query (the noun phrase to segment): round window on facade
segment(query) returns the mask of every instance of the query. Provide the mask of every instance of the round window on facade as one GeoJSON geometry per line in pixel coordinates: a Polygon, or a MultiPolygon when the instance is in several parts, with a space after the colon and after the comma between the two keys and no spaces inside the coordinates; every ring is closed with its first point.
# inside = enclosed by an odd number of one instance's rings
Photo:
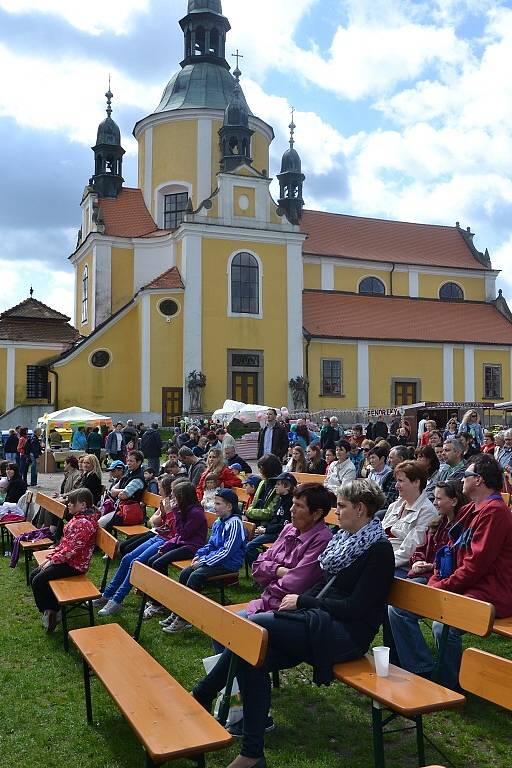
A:
{"type": "Polygon", "coordinates": [[[91,359],[91,363],[94,367],[99,368],[104,368],[110,363],[111,357],[109,352],[105,350],[98,350],[92,354],[91,359]]]}
{"type": "Polygon", "coordinates": [[[164,299],[159,303],[158,308],[159,312],[166,317],[170,318],[174,316],[178,313],[180,308],[178,303],[172,299],[164,299]]]}

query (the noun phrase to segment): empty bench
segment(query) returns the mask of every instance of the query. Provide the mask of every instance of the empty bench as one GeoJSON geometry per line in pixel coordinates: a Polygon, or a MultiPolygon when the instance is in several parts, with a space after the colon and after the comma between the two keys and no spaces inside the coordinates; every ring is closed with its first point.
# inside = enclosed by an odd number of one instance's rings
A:
{"type": "MultiPolygon", "coordinates": [[[[230,745],[234,739],[169,673],[116,623],[75,630],[70,633],[70,638],[82,656],[87,720],[93,722],[90,678],[92,672],[103,685],[145,749],[147,766],[156,766],[176,758],[191,758],[200,766],[205,766],[204,753],[220,750],[230,745]]],[[[267,637],[266,630],[231,613],[216,603],[136,561],[131,572],[131,583],[146,595],[158,601],[208,635],[234,652],[230,680],[236,675],[236,662],[238,657],[256,666],[261,665],[266,655],[267,637]]],[[[226,721],[231,687],[228,681],[221,720],[226,721]]]]}
{"type": "MultiPolygon", "coordinates": [[[[96,545],[107,557],[100,590],[98,590],[87,574],[83,574],[66,578],[53,580],[49,582],[51,588],[58,602],[62,618],[63,640],[65,651],[69,651],[68,632],[68,619],[70,614],[83,608],[88,616],[90,625],[94,626],[94,614],[92,601],[100,597],[105,587],[110,564],[116,555],[118,542],[114,537],[102,528],[98,528],[96,536],[96,545]]],[[[48,550],[33,553],[38,565],[43,564],[47,558],[48,550]]]]}

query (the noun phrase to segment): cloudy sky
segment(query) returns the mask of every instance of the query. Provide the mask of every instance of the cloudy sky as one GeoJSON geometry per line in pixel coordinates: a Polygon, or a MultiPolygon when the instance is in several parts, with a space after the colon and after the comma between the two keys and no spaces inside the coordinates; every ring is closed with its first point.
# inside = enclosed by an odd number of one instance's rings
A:
{"type": "MultiPolygon", "coordinates": [[[[307,177],[305,191],[308,207],[371,216],[472,227],[478,249],[489,248],[494,266],[503,270],[500,286],[512,300],[512,271],[508,267],[512,250],[512,0],[264,0],[223,0],[223,9],[232,24],[227,49],[242,51],[243,86],[252,111],[275,127],[271,172],[275,174],[286,142],[290,103],[296,108],[297,142],[307,177]]],[[[157,107],[163,88],[182,58],[182,35],[177,22],[184,14],[187,0],[91,0],[0,0],[0,140],[3,148],[0,178],[0,311],[24,299],[33,283],[36,297],[72,315],[73,276],[66,257],[74,250],[80,219],[79,200],[93,168],[92,145],[105,108],[104,95],[111,73],[115,114],[127,154],[123,172],[127,185],[136,186],[136,145],[131,133],[134,123],[157,107]]]]}

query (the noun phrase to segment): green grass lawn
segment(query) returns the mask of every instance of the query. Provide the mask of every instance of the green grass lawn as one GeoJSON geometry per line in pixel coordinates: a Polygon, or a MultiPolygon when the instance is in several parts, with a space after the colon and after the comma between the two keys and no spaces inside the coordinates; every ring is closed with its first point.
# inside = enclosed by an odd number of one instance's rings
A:
{"type": "MultiPolygon", "coordinates": [[[[8,568],[8,558],[0,563],[0,765],[32,768],[38,765],[50,768],[133,768],[145,765],[139,743],[98,681],[92,680],[94,727],[86,725],[81,666],[76,653],[64,654],[60,627],[52,637],[44,633],[29,589],[25,585],[22,564],[14,572],[8,568]]],[[[273,768],[331,768],[336,765],[351,768],[369,768],[373,765],[369,701],[341,684],[319,689],[311,684],[311,668],[303,666],[282,674],[282,686],[273,696],[273,715],[278,728],[266,738],[267,762],[273,768]]],[[[461,768],[509,768],[511,764],[511,715],[470,695],[465,709],[425,717],[425,733],[461,768]]],[[[192,629],[175,637],[164,634],[155,619],[144,623],[140,643],[188,690],[202,675],[201,659],[212,653],[209,639],[192,629]]],[[[387,737],[386,751],[388,768],[411,768],[416,765],[414,735],[408,732],[387,737]]],[[[494,635],[484,640],[468,636],[465,643],[512,659],[512,643],[494,635]]],[[[123,612],[112,618],[133,633],[140,598],[130,596],[123,612]]],[[[206,761],[211,768],[224,768],[237,753],[236,745],[229,750],[209,756],[206,761]]],[[[228,590],[229,600],[238,603],[255,594],[245,580],[241,587],[228,590]]],[[[96,554],[91,571],[92,579],[99,584],[103,563],[96,554]]],[[[444,762],[427,746],[428,762],[444,762]]],[[[175,761],[177,767],[194,765],[187,761],[175,761]]]]}

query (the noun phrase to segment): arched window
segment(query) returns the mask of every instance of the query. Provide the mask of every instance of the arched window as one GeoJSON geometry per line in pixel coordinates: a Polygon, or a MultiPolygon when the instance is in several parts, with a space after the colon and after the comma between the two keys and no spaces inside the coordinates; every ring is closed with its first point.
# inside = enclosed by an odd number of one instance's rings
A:
{"type": "Polygon", "coordinates": [[[368,295],[385,295],[386,291],[385,286],[383,282],[377,278],[373,277],[369,277],[362,279],[359,285],[359,294],[368,295]]]}
{"type": "Polygon", "coordinates": [[[260,282],[259,267],[257,259],[252,255],[246,252],[242,252],[235,255],[231,263],[231,312],[237,314],[247,314],[258,315],[260,311],[260,305],[259,286],[260,282]]]}
{"type": "Polygon", "coordinates": [[[439,293],[439,298],[442,300],[460,301],[464,300],[464,295],[463,291],[461,287],[455,283],[451,282],[448,282],[441,286],[439,293]]]}
{"type": "Polygon", "coordinates": [[[82,276],[82,290],[81,313],[81,322],[86,323],[88,319],[88,267],[86,264],[83,269],[82,276]]]}

